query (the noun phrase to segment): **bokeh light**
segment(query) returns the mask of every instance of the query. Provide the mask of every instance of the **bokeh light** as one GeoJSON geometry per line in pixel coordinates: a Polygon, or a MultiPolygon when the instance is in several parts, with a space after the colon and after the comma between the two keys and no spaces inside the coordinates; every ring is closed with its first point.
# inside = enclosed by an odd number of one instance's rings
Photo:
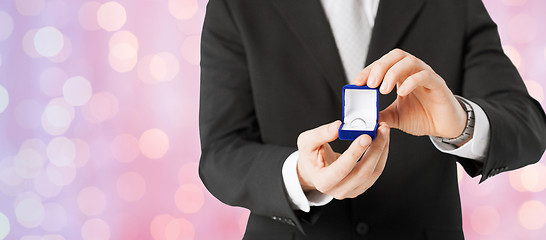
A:
{"type": "Polygon", "coordinates": [[[41,201],[35,198],[31,197],[25,197],[19,201],[15,206],[15,214],[18,222],[23,226],[27,228],[33,228],[41,225],[44,220],[45,216],[45,210],[43,205],[41,201]]]}
{"type": "Polygon", "coordinates": [[[127,201],[136,201],[141,199],[146,191],[146,183],[144,179],[141,174],[134,172],[129,172],[120,176],[117,181],[117,191],[119,196],[123,199],[127,201]]]}
{"type": "Polygon", "coordinates": [[[44,204],[45,216],[43,223],[41,225],[42,229],[48,232],[56,232],[60,231],[64,228],[67,223],[67,214],[65,208],[59,203],[52,202],[44,204]]]}
{"type": "Polygon", "coordinates": [[[81,190],[78,195],[77,200],[77,204],[80,211],[84,214],[88,216],[96,216],[101,214],[104,210],[106,206],[106,196],[104,192],[98,188],[93,186],[91,187],[87,187],[81,190]]]}
{"type": "Polygon", "coordinates": [[[14,27],[13,19],[12,18],[9,14],[5,12],[0,10],[0,41],[4,40],[10,37],[13,31],[14,27]]]}
{"type": "Polygon", "coordinates": [[[524,189],[530,192],[543,192],[546,188],[546,167],[542,163],[539,163],[526,167],[521,170],[521,182],[524,189]]]}
{"type": "Polygon", "coordinates": [[[90,148],[89,146],[84,140],[76,138],[78,139],[71,139],[71,140],[75,147],[76,153],[74,160],[74,164],[76,168],[81,168],[85,166],[91,157],[90,148]]]}
{"type": "Polygon", "coordinates": [[[519,209],[518,214],[519,221],[521,225],[526,229],[533,230],[537,230],[543,228],[546,223],[546,206],[542,202],[535,200],[524,202],[519,209]]]}
{"type": "Polygon", "coordinates": [[[40,78],[40,88],[44,94],[50,97],[57,97],[62,95],[63,91],[63,86],[68,78],[67,74],[59,67],[49,67],[41,73],[40,78]]]}
{"type": "Polygon", "coordinates": [[[116,31],[123,27],[124,24],[126,23],[127,17],[125,9],[120,3],[113,1],[104,3],[100,6],[97,12],[97,19],[98,25],[102,28],[107,31],[116,31]]]}
{"type": "Polygon", "coordinates": [[[0,213],[0,239],[3,239],[9,234],[10,230],[10,222],[8,218],[1,212],[0,213]]]}
{"type": "Polygon", "coordinates": [[[163,157],[169,149],[170,145],[169,142],[169,138],[166,133],[159,129],[149,129],[143,133],[140,137],[139,142],[139,147],[143,155],[151,159],[157,159],[163,157]]]}
{"type": "Polygon", "coordinates": [[[73,77],[68,79],[65,83],[63,87],[63,95],[66,102],[73,106],[82,106],[88,102],[92,95],[92,87],[89,81],[83,77],[79,76],[73,77]]]}
{"type": "Polygon", "coordinates": [[[35,36],[38,31],[38,29],[31,29],[27,31],[23,37],[22,42],[22,46],[25,53],[29,56],[33,58],[38,58],[42,56],[37,52],[34,43],[35,36]]]}
{"type": "Polygon", "coordinates": [[[37,176],[43,169],[44,163],[45,163],[44,158],[36,149],[30,148],[22,148],[18,153],[14,160],[14,165],[17,172],[21,177],[26,178],[33,178],[37,176]]]}
{"type": "Polygon", "coordinates": [[[99,218],[94,218],[86,221],[83,225],[81,229],[81,235],[83,239],[84,240],[95,240],[99,239],[102,240],[106,240],[110,239],[110,226],[103,220],[99,218]]]}
{"type": "Polygon", "coordinates": [[[204,203],[204,195],[201,188],[194,184],[184,184],[179,187],[175,194],[175,201],[177,208],[181,211],[185,213],[194,213],[200,210],[204,203]]]}
{"type": "Polygon", "coordinates": [[[88,1],[84,3],[83,3],[78,12],[78,19],[81,26],[86,30],[92,31],[101,29],[100,28],[100,27],[97,20],[97,13],[100,7],[101,7],[101,3],[94,1],[88,1]]]}
{"type": "Polygon", "coordinates": [[[134,161],[138,156],[140,152],[139,149],[139,144],[138,139],[133,136],[129,134],[122,134],[115,137],[113,141],[111,149],[115,159],[121,162],[128,163],[134,161]]]}
{"type": "Polygon", "coordinates": [[[44,111],[41,118],[42,128],[48,133],[52,135],[59,135],[63,134],[67,131],[70,126],[75,115],[73,106],[69,105],[63,98],[54,98],[49,102],[44,111]]]}
{"type": "Polygon", "coordinates": [[[7,107],[9,103],[9,96],[7,91],[1,84],[0,86],[0,113],[4,112],[7,107]]]}
{"type": "Polygon", "coordinates": [[[40,29],[35,33],[34,38],[34,47],[37,53],[45,57],[53,57],[59,54],[63,48],[64,44],[64,37],[62,33],[58,29],[54,27],[49,26],[40,29]]]}
{"type": "Polygon", "coordinates": [[[168,0],[168,5],[169,11],[173,17],[177,18],[178,19],[188,19],[190,18],[197,12],[198,8],[198,4],[197,0],[168,0]]]}
{"type": "Polygon", "coordinates": [[[44,8],[45,6],[45,1],[43,0],[16,0],[15,3],[16,8],[18,12],[22,15],[29,16],[35,16],[40,14],[44,8]]]}
{"type": "Polygon", "coordinates": [[[34,188],[36,192],[37,193],[41,196],[45,198],[50,198],[58,196],[62,190],[62,186],[60,186],[52,182],[45,171],[43,171],[35,178],[34,179],[34,188]]]}
{"type": "Polygon", "coordinates": [[[529,15],[525,14],[521,14],[513,17],[510,21],[508,27],[510,36],[512,40],[518,43],[528,43],[534,40],[536,36],[537,31],[536,20],[529,15]]]}
{"type": "Polygon", "coordinates": [[[485,235],[489,235],[495,232],[498,228],[500,224],[500,216],[498,210],[490,206],[482,206],[475,209],[472,214],[471,219],[471,223],[474,231],[480,234],[485,235]]]}
{"type": "Polygon", "coordinates": [[[71,164],[67,166],[57,166],[50,163],[49,163],[46,168],[46,172],[49,179],[52,183],[58,186],[64,186],[68,185],[73,182],[76,176],[76,170],[75,165],[71,164]]]}
{"type": "Polygon", "coordinates": [[[165,235],[166,239],[187,240],[193,240],[194,238],[195,233],[193,224],[187,220],[183,218],[178,218],[180,219],[172,219],[167,225],[165,229],[165,235]]]}
{"type": "Polygon", "coordinates": [[[69,166],[73,164],[76,156],[76,148],[74,143],[69,139],[65,137],[58,137],[52,139],[49,143],[47,147],[47,155],[51,163],[55,165],[60,167],[69,166]]]}
{"type": "Polygon", "coordinates": [[[87,104],[82,107],[82,114],[85,119],[92,123],[99,123],[111,119],[115,117],[119,110],[119,105],[117,97],[111,93],[104,91],[97,93],[93,95],[87,104]]]}

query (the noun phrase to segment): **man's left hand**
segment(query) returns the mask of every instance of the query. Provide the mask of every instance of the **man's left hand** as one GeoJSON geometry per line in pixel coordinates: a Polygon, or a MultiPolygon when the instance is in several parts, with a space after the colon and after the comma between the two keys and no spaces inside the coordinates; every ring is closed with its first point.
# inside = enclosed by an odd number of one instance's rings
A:
{"type": "Polygon", "coordinates": [[[460,135],[464,130],[467,118],[466,113],[441,77],[428,65],[416,57],[400,49],[395,49],[362,70],[353,80],[354,84],[360,86],[367,85],[372,88],[379,88],[380,93],[389,94],[397,86],[397,99],[388,107],[379,113],[379,121],[386,122],[389,126],[396,128],[413,135],[429,135],[447,138],[454,138],[460,135]]]}

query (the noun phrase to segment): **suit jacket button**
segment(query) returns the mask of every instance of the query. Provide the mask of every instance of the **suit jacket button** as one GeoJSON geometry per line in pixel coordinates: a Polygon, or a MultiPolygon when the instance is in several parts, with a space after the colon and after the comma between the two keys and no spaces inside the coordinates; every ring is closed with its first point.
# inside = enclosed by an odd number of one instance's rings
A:
{"type": "Polygon", "coordinates": [[[358,222],[356,226],[356,230],[357,234],[362,235],[360,236],[365,236],[368,232],[369,231],[369,227],[367,223],[363,222],[358,222]]]}

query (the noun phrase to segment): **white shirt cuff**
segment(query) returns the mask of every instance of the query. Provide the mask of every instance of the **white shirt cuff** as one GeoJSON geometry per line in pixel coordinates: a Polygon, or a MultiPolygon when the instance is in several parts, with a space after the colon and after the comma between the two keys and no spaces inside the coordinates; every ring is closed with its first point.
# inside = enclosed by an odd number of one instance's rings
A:
{"type": "Polygon", "coordinates": [[[291,207],[295,210],[300,210],[306,212],[310,212],[310,206],[321,206],[325,205],[331,201],[333,197],[322,193],[318,191],[311,191],[306,195],[301,187],[298,176],[297,171],[297,163],[299,156],[298,151],[294,151],[285,161],[283,165],[282,171],[282,175],[284,183],[290,203],[291,207]]]}
{"type": "Polygon", "coordinates": [[[451,144],[444,143],[438,140],[431,137],[430,138],[435,147],[442,152],[466,158],[475,160],[479,162],[483,162],[486,157],[489,144],[490,132],[490,124],[488,119],[485,113],[481,107],[475,103],[466,99],[462,99],[466,102],[472,106],[474,112],[475,118],[475,122],[474,131],[472,139],[463,145],[459,147],[451,144]]]}

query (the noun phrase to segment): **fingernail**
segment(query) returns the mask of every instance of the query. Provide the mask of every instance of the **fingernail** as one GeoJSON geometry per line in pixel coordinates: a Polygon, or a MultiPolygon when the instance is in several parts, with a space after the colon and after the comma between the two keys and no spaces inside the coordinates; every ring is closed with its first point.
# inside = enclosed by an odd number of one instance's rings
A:
{"type": "Polygon", "coordinates": [[[383,84],[380,89],[381,92],[384,93],[385,93],[386,89],[387,91],[387,86],[384,84],[383,84]]]}
{"type": "Polygon", "coordinates": [[[371,142],[371,138],[369,137],[364,136],[364,137],[361,138],[359,142],[362,147],[364,147],[368,146],[371,142]]]}

